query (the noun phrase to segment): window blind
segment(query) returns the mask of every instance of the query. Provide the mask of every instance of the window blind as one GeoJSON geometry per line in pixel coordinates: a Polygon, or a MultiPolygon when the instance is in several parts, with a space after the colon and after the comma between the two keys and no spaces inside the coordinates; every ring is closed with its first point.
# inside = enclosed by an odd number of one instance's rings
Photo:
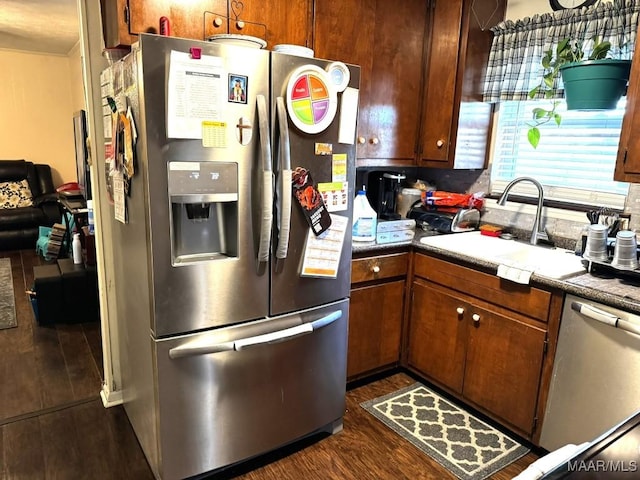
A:
{"type": "MultiPolygon", "coordinates": [[[[622,98],[616,110],[604,111],[567,111],[564,101],[557,108],[562,117],[562,122],[559,127],[553,122],[541,125],[541,139],[537,149],[532,148],[527,139],[528,122],[535,106],[549,108],[549,100],[512,101],[500,102],[491,171],[491,194],[500,194],[508,182],[517,177],[526,176],[534,177],[544,186],[545,198],[554,200],[601,207],[623,208],[628,189],[628,183],[612,181],[626,99],[622,98]]],[[[517,185],[512,192],[516,194],[537,196],[537,189],[526,182],[517,185]]]]}

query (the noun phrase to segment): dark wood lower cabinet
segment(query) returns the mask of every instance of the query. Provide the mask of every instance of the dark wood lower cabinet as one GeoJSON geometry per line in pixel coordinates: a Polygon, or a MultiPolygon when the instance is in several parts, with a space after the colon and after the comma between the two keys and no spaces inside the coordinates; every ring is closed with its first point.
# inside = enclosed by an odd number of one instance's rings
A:
{"type": "Polygon", "coordinates": [[[367,372],[371,372],[387,366],[395,365],[399,362],[403,308],[403,303],[405,280],[399,280],[377,285],[351,289],[348,349],[347,377],[352,378],[367,372]]]}
{"type": "MultiPolygon", "coordinates": [[[[534,310],[530,308],[534,303],[522,297],[521,308],[507,309],[496,299],[501,299],[516,287],[509,283],[495,282],[495,276],[482,273],[457,265],[418,254],[414,256],[414,269],[418,277],[413,278],[408,333],[407,367],[494,418],[521,435],[535,440],[537,424],[548,379],[547,371],[553,360],[547,356],[550,323],[556,326],[556,302],[549,299],[534,310]]],[[[541,293],[532,287],[531,295],[541,298],[541,293]]],[[[518,286],[519,296],[526,292],[518,286]]]]}
{"type": "Polygon", "coordinates": [[[429,377],[457,393],[462,393],[465,359],[465,350],[467,331],[462,315],[457,315],[456,310],[464,303],[457,297],[446,293],[421,281],[413,282],[411,318],[409,329],[409,348],[408,359],[409,365],[415,368],[429,377]]]}
{"type": "Polygon", "coordinates": [[[470,315],[472,319],[465,318],[469,332],[469,338],[466,355],[463,396],[476,404],[481,406],[525,432],[531,432],[534,427],[534,422],[546,336],[546,331],[539,327],[530,325],[502,314],[472,306],[470,315]]]}

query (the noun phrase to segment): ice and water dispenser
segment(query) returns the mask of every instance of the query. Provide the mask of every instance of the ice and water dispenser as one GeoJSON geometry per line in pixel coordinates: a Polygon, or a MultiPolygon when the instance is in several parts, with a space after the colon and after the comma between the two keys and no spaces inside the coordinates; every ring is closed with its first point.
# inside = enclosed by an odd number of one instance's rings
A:
{"type": "Polygon", "coordinates": [[[170,225],[172,265],[180,265],[219,258],[238,257],[238,163],[226,162],[168,162],[168,189],[170,205],[170,225]]]}

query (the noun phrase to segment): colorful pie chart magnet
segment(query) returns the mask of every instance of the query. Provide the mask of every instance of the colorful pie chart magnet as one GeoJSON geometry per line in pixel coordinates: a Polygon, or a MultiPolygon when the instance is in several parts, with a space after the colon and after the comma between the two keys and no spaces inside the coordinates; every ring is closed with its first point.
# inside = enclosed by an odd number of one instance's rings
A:
{"type": "Polygon", "coordinates": [[[337,93],[326,71],[315,65],[305,65],[295,69],[288,80],[286,101],[288,113],[294,125],[304,133],[317,134],[325,130],[334,120],[337,109],[337,93]]]}

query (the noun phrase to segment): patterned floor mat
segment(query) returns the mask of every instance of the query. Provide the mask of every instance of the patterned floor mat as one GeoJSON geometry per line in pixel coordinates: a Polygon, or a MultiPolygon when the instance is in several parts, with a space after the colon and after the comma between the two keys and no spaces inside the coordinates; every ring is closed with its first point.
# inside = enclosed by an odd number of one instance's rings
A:
{"type": "Polygon", "coordinates": [[[529,449],[419,383],[415,384],[387,395],[362,403],[361,406],[383,423],[441,464],[462,480],[481,480],[486,478],[527,453],[529,449]]]}

